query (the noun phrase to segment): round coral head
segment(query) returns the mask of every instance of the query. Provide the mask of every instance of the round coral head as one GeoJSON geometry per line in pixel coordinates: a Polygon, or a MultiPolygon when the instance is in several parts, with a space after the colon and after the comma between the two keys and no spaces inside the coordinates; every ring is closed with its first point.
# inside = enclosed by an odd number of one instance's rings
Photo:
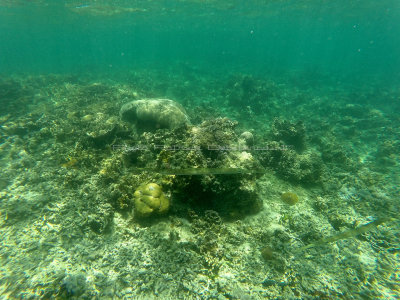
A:
{"type": "Polygon", "coordinates": [[[281,195],[281,200],[287,204],[290,205],[295,205],[299,200],[298,196],[294,193],[290,192],[286,192],[281,195]]]}
{"type": "Polygon", "coordinates": [[[169,208],[169,202],[168,198],[164,194],[160,186],[154,183],[150,183],[148,184],[139,186],[139,188],[135,191],[134,196],[134,209],[135,217],[142,218],[157,214],[163,214],[167,212],[169,208]]]}

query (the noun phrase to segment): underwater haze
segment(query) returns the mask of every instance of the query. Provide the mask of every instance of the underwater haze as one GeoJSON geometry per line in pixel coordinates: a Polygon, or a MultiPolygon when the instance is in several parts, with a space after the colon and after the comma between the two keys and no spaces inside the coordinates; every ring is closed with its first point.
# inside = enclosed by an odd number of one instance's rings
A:
{"type": "Polygon", "coordinates": [[[2,72],[71,72],[90,71],[129,70],[137,65],[168,64],[179,61],[219,69],[245,68],[260,72],[303,70],[328,73],[340,76],[366,76],[371,73],[389,80],[398,79],[400,44],[399,38],[400,4],[395,1],[267,1],[176,1],[151,2],[145,1],[72,1],[4,1],[1,6],[0,32],[2,37],[0,63],[2,72]]]}
{"type": "Polygon", "coordinates": [[[57,1],[43,0],[0,0],[0,299],[400,299],[400,189],[400,2],[393,0],[370,1],[282,0],[114,0],[57,1]]]}

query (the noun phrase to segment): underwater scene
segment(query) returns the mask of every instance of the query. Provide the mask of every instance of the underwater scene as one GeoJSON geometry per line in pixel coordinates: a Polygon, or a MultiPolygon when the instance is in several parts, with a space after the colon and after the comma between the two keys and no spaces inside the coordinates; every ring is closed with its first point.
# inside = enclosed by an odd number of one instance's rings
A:
{"type": "Polygon", "coordinates": [[[400,299],[400,2],[396,0],[245,0],[81,0],[0,0],[0,299],[400,299]]]}

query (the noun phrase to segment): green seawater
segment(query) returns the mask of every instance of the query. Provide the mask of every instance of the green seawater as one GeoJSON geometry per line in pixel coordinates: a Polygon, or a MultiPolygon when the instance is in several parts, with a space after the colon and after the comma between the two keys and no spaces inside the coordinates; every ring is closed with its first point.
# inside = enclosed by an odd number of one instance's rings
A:
{"type": "Polygon", "coordinates": [[[0,299],[400,299],[400,232],[399,227],[400,189],[400,2],[393,0],[162,0],[0,0],[0,299]],[[284,194],[291,195],[295,201],[285,200],[284,194]]]}
{"type": "Polygon", "coordinates": [[[160,66],[165,68],[172,63],[179,62],[225,72],[237,68],[264,73],[299,70],[316,75],[320,72],[338,76],[353,76],[354,79],[372,74],[388,80],[398,79],[399,61],[399,5],[397,1],[245,1],[91,1],[17,1],[1,1],[0,11],[1,17],[0,30],[2,38],[0,67],[3,74],[11,72],[105,72],[128,71],[137,66],[160,66]]]}

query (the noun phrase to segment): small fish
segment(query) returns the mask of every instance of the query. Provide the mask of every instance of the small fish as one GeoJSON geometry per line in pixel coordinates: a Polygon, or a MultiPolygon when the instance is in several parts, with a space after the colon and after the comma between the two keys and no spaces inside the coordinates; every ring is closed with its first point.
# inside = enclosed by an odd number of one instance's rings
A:
{"type": "Polygon", "coordinates": [[[64,168],[77,168],[77,166],[78,160],[75,158],[68,158],[68,161],[60,165],[64,168]]]}
{"type": "Polygon", "coordinates": [[[74,7],[79,9],[80,8],[86,8],[90,6],[89,4],[80,4],[82,5],[80,5],[74,7]]]}

